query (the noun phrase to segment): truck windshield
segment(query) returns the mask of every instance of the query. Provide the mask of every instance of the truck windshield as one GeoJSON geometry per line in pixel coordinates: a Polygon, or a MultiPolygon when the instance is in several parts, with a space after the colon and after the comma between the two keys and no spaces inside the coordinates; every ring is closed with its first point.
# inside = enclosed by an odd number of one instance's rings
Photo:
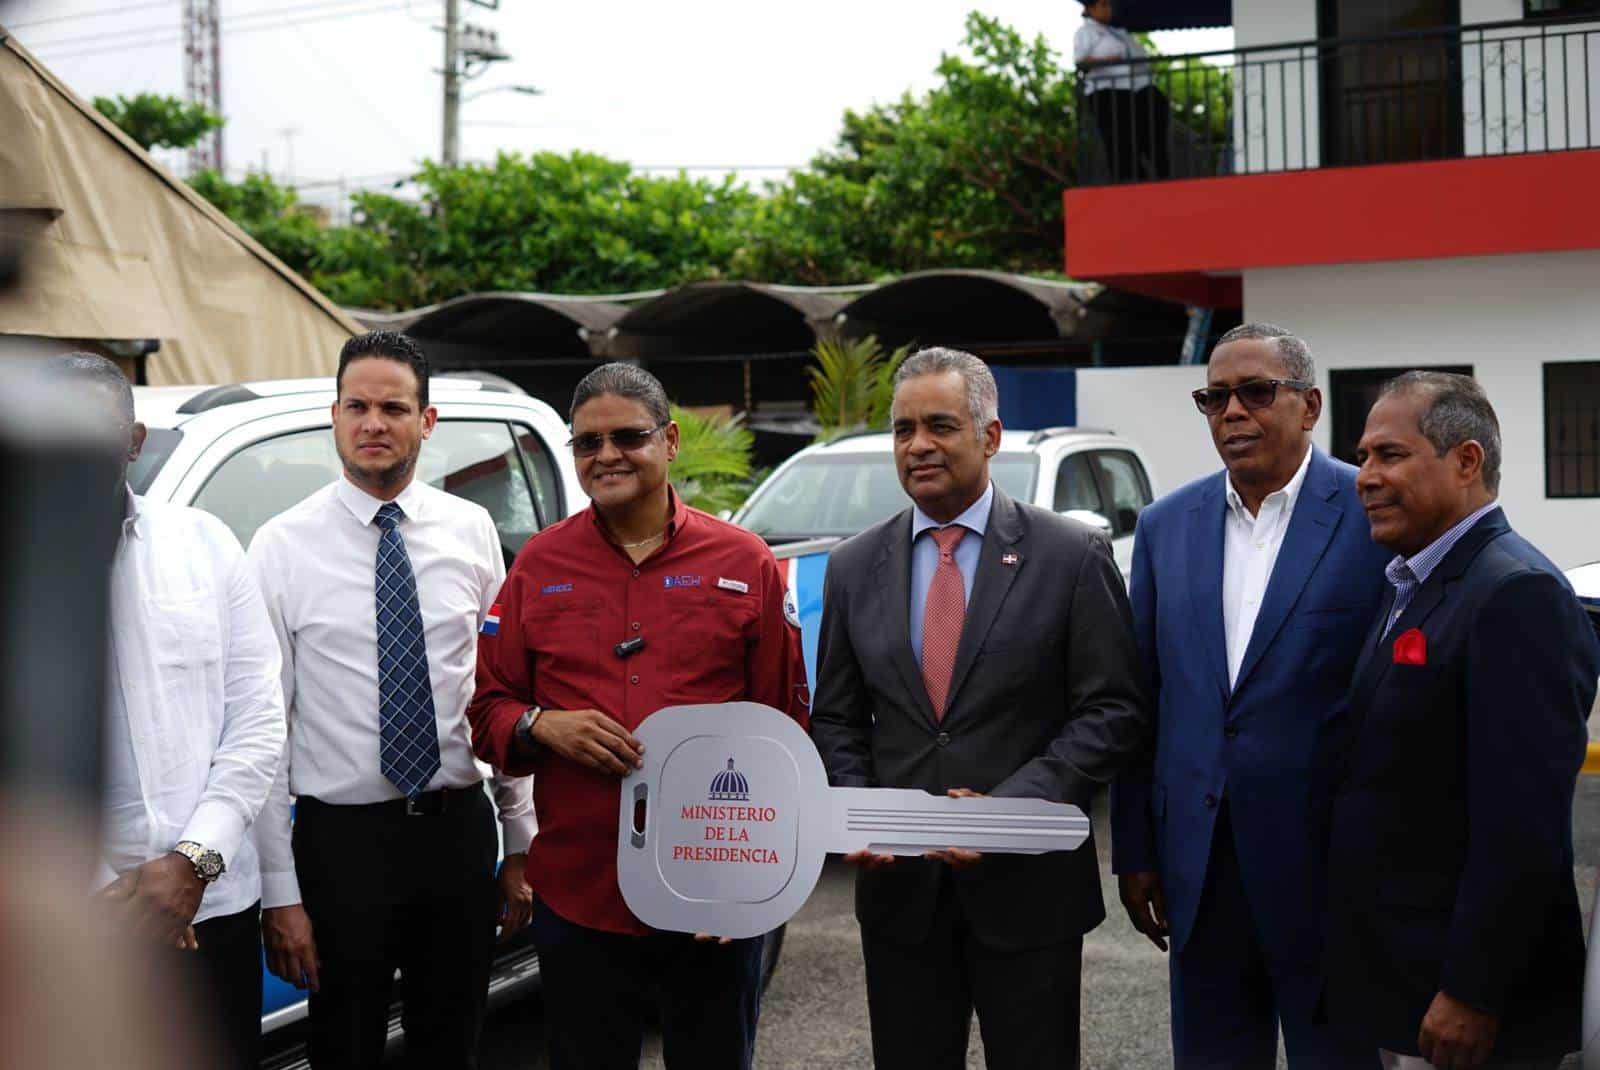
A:
{"type": "MultiPolygon", "coordinates": [[[[892,458],[887,451],[880,453],[813,454],[796,462],[764,485],[739,523],[773,543],[820,537],[853,535],[907,507],[908,502],[897,476],[892,458]]],[[[991,458],[990,473],[995,484],[1013,498],[1031,502],[1038,461],[1032,453],[1002,452],[991,458]]]]}

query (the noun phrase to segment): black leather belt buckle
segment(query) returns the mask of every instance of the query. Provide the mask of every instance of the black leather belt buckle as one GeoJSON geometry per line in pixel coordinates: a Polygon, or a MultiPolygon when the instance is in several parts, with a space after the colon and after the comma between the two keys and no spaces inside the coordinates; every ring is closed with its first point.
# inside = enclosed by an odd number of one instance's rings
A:
{"type": "Polygon", "coordinates": [[[404,811],[407,816],[438,816],[444,812],[446,802],[447,792],[442,789],[412,797],[407,797],[404,801],[404,811]]]}

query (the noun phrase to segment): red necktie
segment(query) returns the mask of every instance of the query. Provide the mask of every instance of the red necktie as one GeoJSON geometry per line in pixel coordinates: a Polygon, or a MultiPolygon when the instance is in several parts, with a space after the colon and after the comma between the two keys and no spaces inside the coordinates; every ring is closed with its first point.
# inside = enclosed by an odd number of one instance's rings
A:
{"type": "Polygon", "coordinates": [[[933,530],[931,534],[939,549],[939,560],[926,595],[922,637],[921,666],[925,687],[936,718],[943,720],[966,608],[965,586],[961,571],[952,554],[966,533],[965,527],[953,525],[933,530]]]}

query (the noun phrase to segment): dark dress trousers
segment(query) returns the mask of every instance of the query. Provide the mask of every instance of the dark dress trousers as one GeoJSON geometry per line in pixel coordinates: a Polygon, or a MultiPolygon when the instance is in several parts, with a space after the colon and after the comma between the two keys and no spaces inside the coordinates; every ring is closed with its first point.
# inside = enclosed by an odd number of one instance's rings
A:
{"type": "Polygon", "coordinates": [[[1572,802],[1600,667],[1600,646],[1569,586],[1553,564],[1511,529],[1497,508],[1466,532],[1417,591],[1392,628],[1384,634],[1393,596],[1381,608],[1357,667],[1351,695],[1352,742],[1334,798],[1330,846],[1325,1008],[1332,1025],[1396,1053],[1416,1054],[1419,1025],[1438,990],[1497,1016],[1500,1025],[1491,1063],[1556,1056],[1579,1048],[1585,945],[1573,875],[1572,802]]]}
{"type": "MultiPolygon", "coordinates": [[[[1105,539],[1081,524],[1015,501],[996,488],[956,655],[945,717],[935,718],[909,638],[911,510],[862,532],[833,551],[827,572],[811,730],[834,785],[920,788],[935,793],[961,787],[996,796],[1040,798],[1076,804],[1087,811],[1096,792],[1148,745],[1149,730],[1124,586],[1105,539]]],[[[991,855],[963,872],[916,857],[857,875],[857,916],[862,928],[877,1066],[963,1066],[971,1008],[977,1008],[990,1067],[1077,1065],[1078,962],[1082,937],[1104,918],[1093,839],[1076,851],[1035,856],[991,855]]]]}

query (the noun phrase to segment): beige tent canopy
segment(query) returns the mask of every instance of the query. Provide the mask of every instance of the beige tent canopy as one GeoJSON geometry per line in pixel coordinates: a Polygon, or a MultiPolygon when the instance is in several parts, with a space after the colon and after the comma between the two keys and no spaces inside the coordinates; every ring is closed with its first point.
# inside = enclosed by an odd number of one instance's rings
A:
{"type": "Polygon", "coordinates": [[[361,327],[181,181],[166,171],[109,121],[60,82],[0,27],[0,239],[21,244],[24,269],[22,288],[0,298],[0,335],[93,342],[160,341],[145,370],[150,383],[213,383],[332,374],[340,344],[361,327]]]}

